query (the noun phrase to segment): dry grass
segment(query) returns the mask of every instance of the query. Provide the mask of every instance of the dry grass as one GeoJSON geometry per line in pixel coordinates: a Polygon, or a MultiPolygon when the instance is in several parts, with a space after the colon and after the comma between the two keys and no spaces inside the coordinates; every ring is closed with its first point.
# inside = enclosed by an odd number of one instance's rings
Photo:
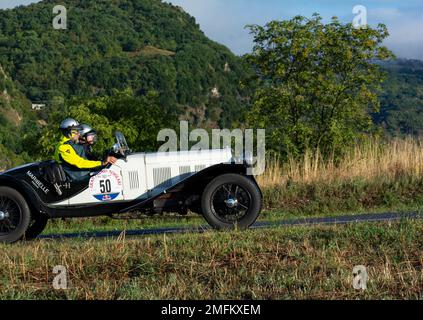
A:
{"type": "Polygon", "coordinates": [[[243,232],[221,233],[212,232],[198,235],[165,236],[140,239],[130,239],[123,237],[101,241],[42,241],[11,246],[0,245],[0,299],[42,299],[281,299],[421,299],[423,290],[422,223],[406,221],[396,224],[338,226],[309,228],[305,227],[243,232]],[[364,292],[354,290],[352,286],[352,270],[355,265],[366,265],[369,275],[368,291],[364,292]],[[63,265],[68,269],[68,290],[54,290],[52,286],[54,265],[63,265]]]}
{"type": "Polygon", "coordinates": [[[377,140],[373,140],[365,144],[357,146],[336,164],[333,159],[323,161],[319,152],[313,153],[307,152],[300,161],[296,160],[291,157],[286,163],[282,164],[276,159],[269,159],[265,174],[257,178],[258,182],[263,188],[281,186],[285,186],[288,182],[308,184],[325,181],[325,182],[344,181],[359,178],[369,181],[382,176],[386,178],[397,178],[406,175],[421,178],[423,171],[423,139],[405,138],[407,139],[394,139],[388,142],[384,142],[377,140]]]}

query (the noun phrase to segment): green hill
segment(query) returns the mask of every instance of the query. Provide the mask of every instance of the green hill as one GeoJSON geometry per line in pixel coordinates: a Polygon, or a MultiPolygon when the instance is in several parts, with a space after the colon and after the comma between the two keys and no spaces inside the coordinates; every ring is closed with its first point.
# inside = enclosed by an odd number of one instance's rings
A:
{"type": "Polygon", "coordinates": [[[9,10],[0,10],[0,63],[15,81],[17,88],[33,101],[50,100],[58,96],[68,98],[73,96],[88,97],[111,94],[115,88],[120,90],[129,87],[138,95],[143,95],[152,90],[159,91],[161,107],[175,110],[183,117],[195,120],[199,124],[211,127],[219,125],[226,127],[240,120],[243,108],[242,93],[238,85],[245,72],[238,57],[225,47],[208,39],[203,33],[194,19],[180,8],[157,0],[67,0],[59,2],[67,7],[67,30],[55,30],[52,25],[53,17],[53,7],[58,4],[56,0],[45,0],[38,3],[9,10]]]}
{"type": "Polygon", "coordinates": [[[14,83],[0,65],[0,171],[25,162],[29,162],[30,158],[25,150],[28,150],[29,146],[33,146],[36,141],[36,136],[38,132],[37,126],[38,126],[36,115],[31,110],[31,104],[21,92],[15,88],[14,83]]]}
{"type": "Polygon", "coordinates": [[[388,78],[383,87],[383,91],[381,95],[381,112],[373,117],[376,123],[382,125],[388,134],[397,136],[406,134],[419,135],[423,135],[423,61],[413,60],[398,59],[400,60],[382,64],[383,68],[388,71],[388,78]]]}

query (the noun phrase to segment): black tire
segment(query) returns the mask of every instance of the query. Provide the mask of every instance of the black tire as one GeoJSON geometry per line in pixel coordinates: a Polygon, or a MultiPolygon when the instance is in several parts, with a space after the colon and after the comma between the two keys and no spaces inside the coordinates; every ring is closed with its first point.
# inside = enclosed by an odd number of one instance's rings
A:
{"type": "Polygon", "coordinates": [[[43,216],[39,216],[37,217],[32,219],[25,233],[25,240],[33,240],[37,238],[44,230],[48,222],[48,218],[47,218],[43,216]]]}
{"type": "Polygon", "coordinates": [[[20,193],[13,189],[8,187],[0,187],[0,242],[13,243],[18,241],[23,238],[31,220],[31,215],[29,207],[23,196],[20,193]]]}
{"type": "Polygon", "coordinates": [[[260,213],[262,206],[262,196],[260,190],[255,182],[247,177],[237,174],[226,174],[217,177],[208,184],[203,193],[202,200],[202,206],[203,216],[212,227],[219,230],[232,229],[247,229],[256,221],[260,213]]]}

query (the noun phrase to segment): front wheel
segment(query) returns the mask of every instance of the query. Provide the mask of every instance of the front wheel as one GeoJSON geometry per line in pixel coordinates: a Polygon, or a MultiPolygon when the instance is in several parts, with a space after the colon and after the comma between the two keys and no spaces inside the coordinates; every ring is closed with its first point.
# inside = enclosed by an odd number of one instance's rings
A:
{"type": "Polygon", "coordinates": [[[12,243],[22,239],[30,223],[31,217],[30,210],[27,203],[22,195],[14,189],[7,187],[0,187],[0,242],[12,243]]]}
{"type": "Polygon", "coordinates": [[[208,184],[204,191],[202,198],[202,207],[203,215],[209,224],[216,229],[232,229],[236,228],[245,229],[250,227],[257,219],[262,207],[262,195],[256,183],[247,177],[237,174],[226,174],[216,178],[208,184]]]}

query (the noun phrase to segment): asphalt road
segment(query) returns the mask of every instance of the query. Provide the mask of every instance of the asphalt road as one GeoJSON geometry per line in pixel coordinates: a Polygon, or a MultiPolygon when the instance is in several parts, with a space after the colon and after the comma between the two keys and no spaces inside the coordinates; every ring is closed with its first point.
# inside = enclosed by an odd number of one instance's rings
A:
{"type": "MultiPolygon", "coordinates": [[[[333,217],[317,218],[308,218],[284,220],[268,222],[258,222],[253,225],[251,229],[264,229],[285,226],[329,225],[371,222],[391,222],[398,221],[402,219],[423,219],[423,213],[413,212],[415,213],[391,213],[373,214],[353,215],[333,217]]],[[[204,225],[205,226],[193,227],[185,227],[163,228],[152,229],[132,230],[125,230],[125,236],[140,236],[155,235],[172,234],[195,233],[200,233],[211,230],[211,227],[204,225]]],[[[123,231],[109,231],[105,232],[70,233],[66,234],[56,234],[40,235],[37,239],[61,239],[84,238],[98,238],[117,237],[122,234],[123,231]]]]}

